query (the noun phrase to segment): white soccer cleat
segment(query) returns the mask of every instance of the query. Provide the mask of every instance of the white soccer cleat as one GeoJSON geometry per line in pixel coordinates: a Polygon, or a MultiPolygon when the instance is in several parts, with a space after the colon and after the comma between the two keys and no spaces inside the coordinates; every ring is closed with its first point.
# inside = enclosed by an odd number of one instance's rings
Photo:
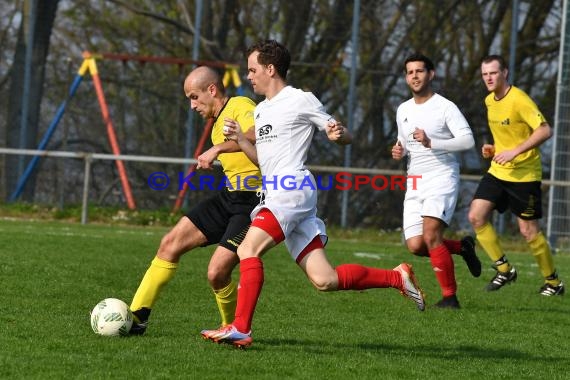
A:
{"type": "Polygon", "coordinates": [[[212,341],[218,343],[224,343],[231,344],[238,348],[245,348],[251,346],[253,341],[251,337],[251,331],[248,333],[243,333],[238,331],[232,324],[225,326],[220,328],[216,330],[202,330],[201,334],[204,339],[212,341]]]}
{"type": "Polygon", "coordinates": [[[400,273],[402,277],[402,287],[399,292],[405,297],[409,298],[416,303],[417,307],[420,311],[425,311],[425,303],[423,291],[421,289],[418,284],[412,269],[412,266],[406,263],[403,263],[393,269],[400,273]]]}

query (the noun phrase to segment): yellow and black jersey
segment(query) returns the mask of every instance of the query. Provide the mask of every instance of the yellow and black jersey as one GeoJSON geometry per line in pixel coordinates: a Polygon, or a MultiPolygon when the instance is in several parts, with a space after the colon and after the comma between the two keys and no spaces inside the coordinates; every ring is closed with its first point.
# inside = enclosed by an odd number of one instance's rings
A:
{"type": "MultiPolygon", "coordinates": [[[[223,153],[218,156],[218,159],[221,163],[227,180],[231,185],[230,191],[235,190],[247,191],[250,190],[255,191],[261,189],[261,174],[259,168],[253,163],[249,159],[243,152],[237,152],[233,153],[223,153]]],[[[239,96],[230,98],[216,119],[212,128],[211,136],[211,140],[214,145],[222,143],[227,140],[223,134],[224,118],[229,118],[237,121],[244,132],[254,126],[253,112],[255,107],[255,103],[250,98],[239,96]]]]}
{"type": "MultiPolygon", "coordinates": [[[[492,92],[485,99],[489,126],[494,140],[495,154],[514,148],[529,138],[532,133],[542,124],[547,121],[535,103],[526,93],[512,85],[507,94],[501,100],[496,100],[492,92]]],[[[514,160],[504,165],[500,165],[493,161],[489,170],[490,174],[502,180],[513,182],[523,182],[542,181],[542,167],[540,151],[537,147],[515,157],[514,160]]]]}

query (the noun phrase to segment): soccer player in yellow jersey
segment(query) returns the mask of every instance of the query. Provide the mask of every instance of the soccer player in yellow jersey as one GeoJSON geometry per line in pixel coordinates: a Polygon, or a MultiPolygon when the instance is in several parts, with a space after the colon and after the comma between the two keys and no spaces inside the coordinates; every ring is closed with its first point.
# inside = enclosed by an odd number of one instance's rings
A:
{"type": "Polygon", "coordinates": [[[498,237],[490,221],[491,214],[494,209],[502,213],[508,208],[517,216],[520,233],[525,238],[545,280],[538,293],[545,296],[563,295],[565,291],[563,282],[558,278],[549,245],[540,228],[538,220],[542,217],[541,194],[542,167],[539,146],[552,136],[552,129],[532,99],[525,92],[507,82],[508,71],[505,59],[497,55],[491,55],[482,59],[481,64],[482,79],[490,93],[485,99],[489,125],[495,145],[484,144],[482,148],[483,157],[491,159],[490,170],[482,177],[469,210],[469,220],[475,231],[480,244],[494,263],[497,272],[485,289],[489,291],[494,291],[516,280],[517,272],[507,259],[500,245],[498,237]]]}
{"type": "Polygon", "coordinates": [[[197,112],[205,119],[215,118],[211,134],[213,146],[198,157],[198,168],[211,169],[213,161],[217,158],[221,163],[226,179],[227,188],[193,207],[162,239],[157,252],[141,282],[130,306],[134,316],[134,322],[130,334],[139,335],[146,331],[150,313],[162,289],[173,277],[183,254],[197,247],[218,244],[209,262],[207,277],[216,299],[221,316],[221,326],[231,323],[235,312],[237,287],[231,276],[232,270],[240,262],[236,252],[248,229],[251,222],[250,213],[259,202],[256,191],[261,189],[261,175],[258,167],[250,161],[235,142],[227,140],[223,134],[224,118],[237,119],[245,132],[254,125],[253,114],[255,103],[247,97],[228,97],[219,74],[211,68],[202,66],[193,70],[186,78],[184,84],[184,91],[192,109],[197,112]]]}

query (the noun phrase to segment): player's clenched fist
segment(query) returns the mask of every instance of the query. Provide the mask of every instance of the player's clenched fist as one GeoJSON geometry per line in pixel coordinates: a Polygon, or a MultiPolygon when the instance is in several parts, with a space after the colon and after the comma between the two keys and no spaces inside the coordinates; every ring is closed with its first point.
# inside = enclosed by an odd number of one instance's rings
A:
{"type": "Polygon", "coordinates": [[[484,144],[482,147],[482,156],[485,158],[490,158],[494,157],[495,153],[495,150],[494,145],[490,144],[484,144]]]}
{"type": "Polygon", "coordinates": [[[394,146],[392,148],[392,158],[398,160],[402,159],[404,154],[404,149],[399,140],[398,140],[394,146]]]}

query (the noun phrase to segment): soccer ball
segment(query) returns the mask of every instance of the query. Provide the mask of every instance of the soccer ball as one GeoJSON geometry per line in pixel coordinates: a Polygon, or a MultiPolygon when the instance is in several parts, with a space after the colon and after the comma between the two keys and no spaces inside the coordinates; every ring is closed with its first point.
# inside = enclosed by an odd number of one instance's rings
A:
{"type": "Polygon", "coordinates": [[[114,298],[106,298],[98,303],[93,309],[91,313],[91,326],[94,332],[97,334],[105,336],[125,336],[129,334],[133,321],[132,312],[126,303],[121,300],[114,298]]]}

